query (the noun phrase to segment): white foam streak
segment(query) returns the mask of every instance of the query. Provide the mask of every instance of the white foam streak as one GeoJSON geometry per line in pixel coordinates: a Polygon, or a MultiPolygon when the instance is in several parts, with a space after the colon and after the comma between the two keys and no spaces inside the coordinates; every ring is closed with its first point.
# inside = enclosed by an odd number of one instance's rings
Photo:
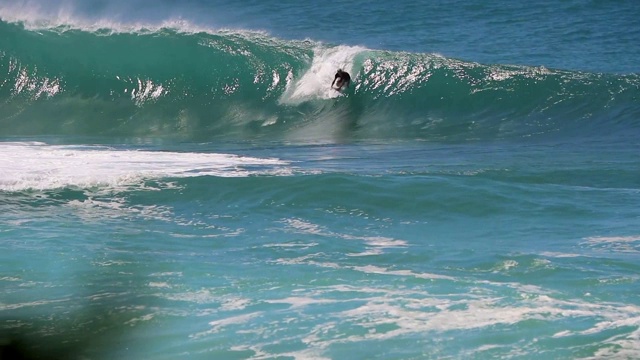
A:
{"type": "Polygon", "coordinates": [[[587,245],[592,246],[608,248],[614,251],[619,252],[632,253],[636,253],[640,252],[640,236],[635,235],[633,236],[599,236],[589,237],[585,239],[587,245]]]}
{"type": "Polygon", "coordinates": [[[324,236],[334,238],[341,238],[347,240],[355,240],[362,241],[367,244],[369,248],[366,253],[350,254],[350,256],[363,256],[371,254],[379,254],[382,249],[391,248],[402,248],[408,246],[407,242],[403,240],[379,236],[356,236],[331,232],[318,225],[297,218],[283,219],[285,224],[291,231],[304,234],[324,236]]]}
{"type": "Polygon", "coordinates": [[[201,332],[191,336],[192,337],[197,338],[213,334],[219,332],[222,328],[233,325],[237,325],[245,323],[254,318],[260,316],[263,312],[256,312],[234,316],[218,320],[212,321],[208,324],[213,328],[207,331],[201,332]]]}
{"type": "Polygon", "coordinates": [[[304,307],[309,305],[320,304],[325,304],[334,303],[338,301],[327,299],[317,299],[309,297],[289,297],[289,298],[274,300],[266,300],[265,302],[269,303],[284,304],[288,304],[291,308],[295,308],[304,307]]]}
{"type": "Polygon", "coordinates": [[[179,178],[201,176],[240,177],[261,174],[285,175],[289,173],[289,169],[283,168],[286,162],[276,159],[244,157],[231,154],[203,153],[183,153],[155,151],[118,150],[95,146],[76,147],[72,146],[54,146],[35,143],[0,143],[0,190],[9,191],[19,191],[28,189],[45,190],[72,186],[82,188],[99,186],[118,187],[140,183],[144,179],[154,179],[172,177],[179,178]],[[261,166],[261,170],[251,170],[244,167],[261,166]]]}
{"type": "Polygon", "coordinates": [[[587,242],[591,244],[612,243],[627,243],[636,242],[640,241],[640,236],[613,236],[609,237],[592,237],[586,238],[587,242]]]}

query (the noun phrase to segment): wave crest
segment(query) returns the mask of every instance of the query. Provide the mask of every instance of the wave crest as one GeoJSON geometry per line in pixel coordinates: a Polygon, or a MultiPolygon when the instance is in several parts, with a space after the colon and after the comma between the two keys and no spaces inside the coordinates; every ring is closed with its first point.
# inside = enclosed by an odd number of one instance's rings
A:
{"type": "Polygon", "coordinates": [[[569,136],[638,131],[640,115],[638,75],[616,75],[565,71],[535,67],[472,63],[431,54],[382,51],[350,46],[324,44],[312,41],[287,41],[271,37],[263,33],[218,31],[194,32],[163,28],[142,32],[108,32],[67,29],[63,32],[53,29],[28,30],[22,23],[0,22],[0,71],[4,74],[0,84],[0,117],[7,135],[65,134],[136,136],[179,136],[189,138],[315,138],[340,134],[349,138],[410,138],[444,140],[473,140],[543,136],[569,136]],[[337,67],[352,73],[354,86],[342,95],[329,87],[337,67]]]}

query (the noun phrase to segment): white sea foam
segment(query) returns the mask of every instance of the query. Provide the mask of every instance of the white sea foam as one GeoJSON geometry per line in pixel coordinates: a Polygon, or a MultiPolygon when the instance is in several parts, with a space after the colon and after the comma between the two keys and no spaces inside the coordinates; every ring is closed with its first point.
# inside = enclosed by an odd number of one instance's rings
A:
{"type": "MultiPolygon", "coordinates": [[[[375,326],[393,324],[392,330],[384,332],[371,331],[363,335],[355,335],[338,342],[346,342],[387,339],[418,332],[443,332],[495,327],[502,325],[507,326],[531,319],[552,322],[570,317],[583,318],[598,316],[606,319],[593,327],[576,333],[566,332],[553,335],[557,337],[573,335],[589,335],[630,326],[637,327],[639,310],[632,306],[619,306],[619,304],[595,304],[579,301],[564,301],[545,296],[532,296],[529,300],[517,305],[504,304],[500,298],[481,298],[453,301],[449,299],[427,298],[421,299],[404,299],[409,305],[403,306],[391,296],[384,297],[373,297],[365,304],[357,308],[342,312],[339,316],[342,322],[346,321],[358,323],[367,328],[375,329],[375,326]],[[424,311],[435,305],[436,311],[424,311]]],[[[616,340],[629,340],[625,335],[616,340]]],[[[611,343],[622,343],[611,338],[611,343]]],[[[317,337],[317,341],[321,339],[327,337],[317,337]]],[[[309,340],[315,338],[312,334],[309,340]]]]}
{"type": "MultiPolygon", "coordinates": [[[[533,338],[520,341],[519,346],[526,347],[520,355],[529,354],[534,351],[539,340],[578,337],[582,338],[614,334],[598,343],[603,345],[591,358],[616,358],[623,354],[637,354],[639,348],[637,344],[640,322],[640,308],[634,305],[614,303],[594,303],[578,299],[563,299],[555,297],[540,287],[514,283],[491,283],[495,291],[488,289],[482,295],[466,291],[434,295],[422,288],[413,288],[355,283],[351,285],[343,284],[320,287],[292,289],[286,296],[254,301],[274,305],[289,305],[284,309],[279,308],[272,311],[248,311],[246,306],[255,300],[230,296],[217,302],[224,305],[198,315],[215,318],[208,320],[208,329],[190,334],[191,338],[207,337],[218,333],[243,334],[252,337],[251,344],[232,344],[234,349],[252,351],[251,358],[257,359],[287,356],[297,359],[328,357],[328,350],[335,347],[417,337],[432,339],[436,342],[462,331],[479,331],[498,332],[515,327],[520,323],[533,320],[539,323],[555,324],[533,338]],[[586,323],[594,320],[591,326],[553,331],[572,317],[586,323]],[[277,345],[293,342],[306,344],[301,350],[283,349],[277,345]],[[504,297],[504,290],[508,292],[514,290],[527,294],[514,303],[510,296],[504,297]],[[317,317],[317,306],[324,308],[322,317],[317,317]],[[291,332],[284,329],[306,328],[301,332],[291,332]]],[[[487,343],[476,347],[461,349],[457,355],[469,354],[482,355],[497,350],[501,353],[510,350],[505,346],[487,343]]],[[[456,357],[455,353],[446,353],[451,357],[456,357]]]]}
{"type": "Polygon", "coordinates": [[[288,231],[292,231],[298,233],[324,236],[332,238],[339,238],[347,240],[355,240],[364,242],[368,247],[362,252],[346,254],[347,256],[354,257],[369,256],[382,254],[384,249],[393,248],[403,248],[408,246],[407,242],[403,240],[380,236],[357,236],[346,234],[341,234],[329,231],[322,226],[297,218],[282,219],[285,224],[288,231]]]}
{"type": "Polygon", "coordinates": [[[67,297],[62,299],[44,300],[40,300],[20,303],[10,304],[0,303],[0,311],[11,311],[27,307],[34,307],[66,302],[70,300],[67,297]]]}
{"type": "Polygon", "coordinates": [[[632,235],[630,236],[597,236],[585,238],[585,243],[590,246],[605,247],[617,252],[621,252],[634,253],[640,252],[640,235],[632,235]]]}
{"type": "Polygon", "coordinates": [[[261,174],[286,175],[290,170],[287,166],[287,162],[271,158],[262,158],[244,157],[231,154],[203,153],[179,153],[175,152],[118,150],[100,146],[58,146],[29,143],[0,143],[0,190],[9,191],[19,191],[29,189],[43,190],[67,187],[78,187],[83,188],[100,186],[117,187],[138,184],[144,179],[155,179],[172,177],[179,178],[201,176],[240,177],[261,174]],[[251,170],[243,167],[260,166],[260,170],[251,170]]]}
{"type": "Polygon", "coordinates": [[[306,234],[318,235],[322,235],[325,230],[318,225],[296,218],[291,218],[289,219],[284,219],[283,221],[286,226],[298,232],[306,234]]]}
{"type": "Polygon", "coordinates": [[[540,255],[547,257],[556,258],[572,258],[584,256],[586,255],[584,255],[572,253],[567,253],[557,252],[545,251],[540,253],[540,255]]]}
{"type": "MultiPolygon", "coordinates": [[[[326,99],[340,97],[341,93],[335,90],[330,87],[337,69],[342,69],[351,74],[352,80],[357,74],[354,73],[354,59],[356,55],[367,49],[362,47],[340,46],[335,47],[318,47],[314,49],[314,54],[311,66],[299,79],[295,79],[287,83],[287,88],[280,100],[282,104],[295,104],[315,99],[326,99]]],[[[349,86],[356,86],[352,84],[349,86]]]]}
{"type": "Polygon", "coordinates": [[[151,282],[147,285],[150,287],[157,288],[171,288],[171,285],[165,282],[151,282]]]}
{"type": "Polygon", "coordinates": [[[517,261],[513,260],[505,260],[493,267],[492,272],[497,273],[511,270],[511,269],[516,267],[519,265],[517,261]]]}
{"type": "Polygon", "coordinates": [[[269,303],[273,303],[280,304],[278,303],[287,304],[292,308],[304,307],[309,305],[334,303],[338,301],[327,299],[318,299],[310,297],[289,297],[289,298],[273,300],[266,300],[265,302],[269,303]]]}
{"type": "Polygon", "coordinates": [[[449,276],[436,274],[424,273],[417,273],[410,270],[391,270],[383,267],[372,265],[367,265],[365,266],[356,266],[352,267],[352,269],[366,273],[374,274],[389,275],[399,276],[420,278],[425,279],[436,279],[455,280],[455,278],[449,276]]]}
{"type": "Polygon", "coordinates": [[[234,296],[229,296],[221,299],[222,304],[221,305],[220,310],[224,311],[228,311],[241,310],[245,308],[252,303],[251,299],[234,296]]]}
{"type": "Polygon", "coordinates": [[[212,329],[192,335],[192,337],[197,338],[213,334],[219,332],[223,328],[228,326],[235,325],[243,324],[247,322],[256,317],[260,316],[263,312],[256,312],[234,316],[208,322],[212,329]]]}
{"type": "Polygon", "coordinates": [[[219,302],[219,296],[208,289],[202,289],[195,291],[190,291],[178,293],[160,293],[155,296],[159,296],[158,297],[176,301],[181,301],[199,304],[211,304],[219,302]]]}
{"type": "Polygon", "coordinates": [[[154,318],[154,314],[148,314],[146,315],[145,315],[128,320],[129,321],[124,322],[125,325],[128,325],[133,326],[140,322],[143,322],[152,320],[154,318]]]}
{"type": "Polygon", "coordinates": [[[590,237],[586,238],[587,242],[591,244],[612,243],[623,243],[640,242],[640,236],[636,235],[637,236],[621,236],[599,237],[590,237]]]}

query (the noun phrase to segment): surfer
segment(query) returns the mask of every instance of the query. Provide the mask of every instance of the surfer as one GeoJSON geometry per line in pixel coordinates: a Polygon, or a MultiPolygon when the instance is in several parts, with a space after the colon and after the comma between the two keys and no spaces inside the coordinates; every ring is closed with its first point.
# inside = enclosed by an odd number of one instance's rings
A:
{"type": "Polygon", "coordinates": [[[351,83],[351,78],[349,74],[341,69],[338,69],[338,70],[333,81],[331,85],[331,87],[338,91],[340,91],[341,90],[343,86],[349,87],[350,81],[351,83]],[[334,88],[334,84],[336,85],[334,88]]]}

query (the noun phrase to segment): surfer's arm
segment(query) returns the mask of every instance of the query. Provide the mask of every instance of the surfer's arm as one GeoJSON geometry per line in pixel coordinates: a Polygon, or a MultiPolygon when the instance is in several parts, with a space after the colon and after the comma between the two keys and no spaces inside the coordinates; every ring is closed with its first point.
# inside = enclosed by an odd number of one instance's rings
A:
{"type": "Polygon", "coordinates": [[[339,77],[335,77],[332,83],[331,82],[331,87],[333,87],[336,81],[336,79],[339,77]]]}

